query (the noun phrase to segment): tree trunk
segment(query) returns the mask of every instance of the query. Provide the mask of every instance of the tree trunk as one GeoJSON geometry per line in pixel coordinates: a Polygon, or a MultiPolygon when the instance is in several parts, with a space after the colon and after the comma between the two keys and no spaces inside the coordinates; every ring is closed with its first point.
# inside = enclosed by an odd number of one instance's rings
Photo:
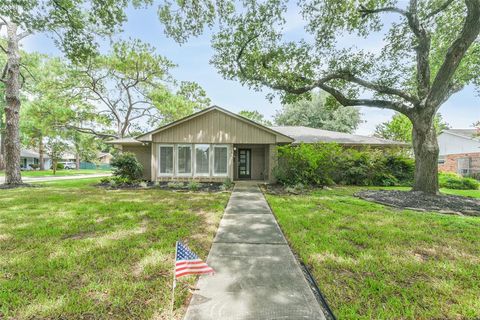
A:
{"type": "Polygon", "coordinates": [[[75,156],[76,156],[76,168],[77,170],[80,169],[80,154],[77,152],[75,156]]]}
{"type": "Polygon", "coordinates": [[[3,128],[4,128],[3,116],[4,115],[0,114],[0,157],[0,170],[4,170],[5,168],[5,163],[4,159],[5,151],[5,136],[3,128]]]}
{"type": "Polygon", "coordinates": [[[40,136],[39,141],[39,170],[43,171],[44,169],[45,171],[44,155],[44,151],[43,138],[44,137],[40,136]]]}
{"type": "Polygon", "coordinates": [[[439,190],[438,175],[438,159],[439,149],[436,132],[432,121],[428,121],[428,117],[419,117],[418,119],[413,121],[413,131],[412,129],[413,146],[415,157],[415,170],[413,191],[421,191],[427,194],[438,194],[439,190]]]}
{"type": "Polygon", "coordinates": [[[21,107],[20,96],[20,58],[18,42],[17,27],[14,23],[9,22],[7,29],[7,75],[5,93],[6,104],[5,111],[6,118],[5,143],[5,154],[6,170],[5,174],[6,178],[5,183],[11,185],[22,184],[20,165],[20,157],[21,153],[19,127],[20,105],[21,107]]]}

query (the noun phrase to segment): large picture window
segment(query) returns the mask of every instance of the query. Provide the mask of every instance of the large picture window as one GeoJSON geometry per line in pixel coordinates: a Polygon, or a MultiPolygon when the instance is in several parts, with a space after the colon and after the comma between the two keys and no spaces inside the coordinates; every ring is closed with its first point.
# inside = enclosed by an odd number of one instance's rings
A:
{"type": "Polygon", "coordinates": [[[160,146],[159,149],[159,174],[162,175],[173,175],[173,146],[160,146]]]}
{"type": "Polygon", "coordinates": [[[228,147],[226,146],[214,146],[214,174],[217,175],[227,175],[228,171],[228,147]]]}
{"type": "Polygon", "coordinates": [[[180,175],[188,175],[192,173],[192,157],[191,146],[189,145],[178,145],[177,150],[177,173],[180,175]]]}
{"type": "Polygon", "coordinates": [[[195,145],[195,174],[200,175],[209,175],[210,171],[209,170],[209,158],[210,146],[208,145],[195,145]]]}

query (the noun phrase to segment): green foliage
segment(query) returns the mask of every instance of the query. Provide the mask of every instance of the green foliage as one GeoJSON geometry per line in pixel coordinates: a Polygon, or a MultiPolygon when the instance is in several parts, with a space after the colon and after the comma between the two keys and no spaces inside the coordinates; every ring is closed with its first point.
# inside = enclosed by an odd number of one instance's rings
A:
{"type": "Polygon", "coordinates": [[[322,186],[335,184],[354,185],[381,185],[385,186],[396,185],[407,185],[412,182],[414,170],[414,160],[410,158],[398,150],[385,150],[344,148],[332,143],[320,143],[316,144],[303,144],[296,146],[283,146],[278,148],[279,164],[274,170],[274,174],[278,182],[291,187],[298,184],[322,186]]]}
{"type": "Polygon", "coordinates": [[[192,191],[197,191],[200,187],[200,183],[198,183],[198,182],[193,180],[188,183],[187,188],[192,191]]]}
{"type": "Polygon", "coordinates": [[[167,183],[167,187],[173,189],[182,189],[184,187],[184,183],[182,182],[172,181],[167,183]]]}
{"type": "MultiPolygon", "coordinates": [[[[409,118],[402,114],[396,113],[390,121],[384,122],[378,125],[375,130],[375,136],[386,139],[408,142],[412,142],[412,131],[413,125],[409,118]]],[[[438,135],[444,130],[449,128],[449,125],[443,120],[442,115],[438,113],[434,119],[434,126],[438,135]]]]}
{"type": "Polygon", "coordinates": [[[295,126],[304,126],[334,131],[350,133],[354,131],[362,121],[361,120],[359,109],[356,107],[343,107],[328,95],[324,93],[321,94],[315,93],[309,98],[303,99],[289,104],[283,105],[282,110],[278,111],[274,118],[276,125],[295,126]]]}
{"type": "Polygon", "coordinates": [[[225,190],[231,190],[233,188],[235,184],[230,178],[226,178],[222,184],[222,189],[225,190]]]}
{"type": "Polygon", "coordinates": [[[65,168],[63,163],[57,163],[56,168],[58,170],[63,170],[65,168]]]}
{"type": "Polygon", "coordinates": [[[267,126],[272,126],[272,125],[271,121],[265,119],[264,115],[257,111],[241,110],[243,111],[238,112],[239,115],[251,120],[262,125],[267,126]]]}
{"type": "Polygon", "coordinates": [[[463,177],[454,173],[441,172],[439,175],[439,183],[441,188],[455,189],[462,190],[478,190],[480,186],[480,182],[475,179],[471,178],[463,177]]]}
{"type": "Polygon", "coordinates": [[[143,173],[143,165],[139,162],[134,154],[129,152],[125,152],[117,155],[112,159],[111,164],[114,168],[113,175],[119,178],[128,180],[130,182],[141,180],[143,173]]]}

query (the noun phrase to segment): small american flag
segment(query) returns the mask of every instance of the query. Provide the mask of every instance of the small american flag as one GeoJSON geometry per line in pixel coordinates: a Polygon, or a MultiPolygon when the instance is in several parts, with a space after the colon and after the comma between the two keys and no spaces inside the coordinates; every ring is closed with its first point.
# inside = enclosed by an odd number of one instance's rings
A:
{"type": "Polygon", "coordinates": [[[175,274],[175,278],[179,278],[183,276],[194,274],[205,274],[214,273],[214,270],[210,267],[204,262],[194,253],[185,245],[181,242],[177,240],[176,247],[176,255],[175,274]]]}

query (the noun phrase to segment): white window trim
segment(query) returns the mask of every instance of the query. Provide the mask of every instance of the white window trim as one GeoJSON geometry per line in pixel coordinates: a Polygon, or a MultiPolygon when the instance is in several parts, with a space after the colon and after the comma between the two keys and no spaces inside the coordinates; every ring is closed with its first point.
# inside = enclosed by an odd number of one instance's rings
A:
{"type": "Polygon", "coordinates": [[[158,147],[158,158],[157,163],[158,167],[157,172],[158,170],[158,176],[165,177],[173,177],[175,174],[175,148],[173,144],[159,144],[158,147]],[[160,164],[161,158],[161,148],[163,147],[171,147],[172,149],[172,173],[162,173],[160,172],[161,168],[160,164]]]}
{"type": "Polygon", "coordinates": [[[221,144],[214,144],[212,148],[213,152],[212,153],[212,170],[213,176],[218,177],[228,177],[229,175],[230,168],[229,164],[230,152],[230,147],[229,145],[221,144]],[[215,170],[215,158],[214,160],[215,154],[215,148],[226,148],[227,150],[227,157],[226,161],[227,161],[226,165],[227,171],[226,173],[216,173],[215,170]]]}
{"type": "Polygon", "coordinates": [[[176,151],[176,159],[175,164],[176,172],[177,176],[189,177],[193,175],[194,171],[194,148],[192,144],[177,144],[175,149],[176,151]],[[180,173],[179,168],[179,155],[178,150],[179,152],[179,147],[190,147],[191,165],[191,169],[190,167],[191,172],[189,173],[180,173]]]}
{"type": "Polygon", "coordinates": [[[205,144],[199,143],[201,144],[194,144],[193,150],[194,162],[194,176],[197,177],[209,177],[211,176],[212,168],[211,162],[212,156],[212,145],[210,144],[205,144]],[[197,165],[196,150],[197,146],[208,146],[209,148],[209,159],[208,164],[209,168],[208,173],[197,173],[197,165]]]}

